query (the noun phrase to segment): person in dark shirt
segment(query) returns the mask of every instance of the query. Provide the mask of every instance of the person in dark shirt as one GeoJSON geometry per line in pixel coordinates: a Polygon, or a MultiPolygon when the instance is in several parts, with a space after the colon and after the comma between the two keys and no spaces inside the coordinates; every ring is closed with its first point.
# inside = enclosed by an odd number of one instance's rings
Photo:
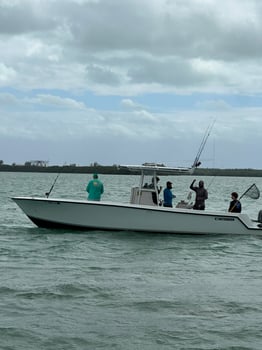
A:
{"type": "Polygon", "coordinates": [[[208,193],[206,189],[204,187],[204,183],[201,179],[199,182],[199,186],[194,186],[196,179],[194,179],[190,186],[190,189],[194,191],[196,193],[194,207],[193,205],[193,209],[200,210],[204,210],[205,208],[205,200],[208,199],[208,193]]]}
{"type": "Polygon", "coordinates": [[[159,193],[160,193],[162,189],[161,185],[159,188],[158,186],[158,182],[159,184],[160,178],[158,177],[152,177],[151,185],[150,183],[148,186],[148,188],[154,188],[152,189],[156,188],[158,192],[159,193]]]}
{"type": "MultiPolygon", "coordinates": [[[[159,188],[158,184],[160,180],[159,177],[152,177],[151,185],[150,183],[148,186],[148,188],[152,189],[156,189],[156,190],[159,196],[160,191],[161,193],[162,187],[161,185],[159,188]]],[[[157,199],[157,195],[156,192],[152,192],[152,199],[154,203],[158,205],[157,199]]]]}
{"type": "Polygon", "coordinates": [[[232,201],[230,203],[228,211],[230,212],[241,213],[242,208],[241,207],[241,203],[238,199],[238,193],[234,192],[232,192],[231,195],[232,201]]]}

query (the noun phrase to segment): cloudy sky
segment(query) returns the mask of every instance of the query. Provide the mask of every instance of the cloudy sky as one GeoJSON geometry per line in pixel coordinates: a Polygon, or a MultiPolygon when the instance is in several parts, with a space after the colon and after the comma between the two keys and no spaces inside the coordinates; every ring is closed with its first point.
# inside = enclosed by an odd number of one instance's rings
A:
{"type": "Polygon", "coordinates": [[[202,167],[239,168],[262,168],[261,148],[262,132],[262,0],[0,0],[0,158],[7,164],[21,164],[30,160],[46,160],[51,165],[71,164],[86,165],[97,162],[103,165],[122,164],[140,164],[144,162],[160,162],[170,166],[191,166],[207,127],[216,120],[202,156],[202,167]]]}

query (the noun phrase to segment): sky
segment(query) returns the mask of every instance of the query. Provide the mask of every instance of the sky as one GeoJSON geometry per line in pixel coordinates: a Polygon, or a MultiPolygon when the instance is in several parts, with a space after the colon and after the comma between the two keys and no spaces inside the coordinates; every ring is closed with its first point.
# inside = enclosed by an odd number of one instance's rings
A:
{"type": "Polygon", "coordinates": [[[171,166],[191,166],[208,127],[215,122],[201,156],[202,168],[245,168],[262,169],[262,159],[260,155],[262,135],[262,0],[0,0],[0,159],[6,164],[21,164],[34,160],[45,160],[50,165],[74,164],[83,166],[98,163],[102,165],[125,164],[141,164],[145,162],[156,162],[171,166]]]}

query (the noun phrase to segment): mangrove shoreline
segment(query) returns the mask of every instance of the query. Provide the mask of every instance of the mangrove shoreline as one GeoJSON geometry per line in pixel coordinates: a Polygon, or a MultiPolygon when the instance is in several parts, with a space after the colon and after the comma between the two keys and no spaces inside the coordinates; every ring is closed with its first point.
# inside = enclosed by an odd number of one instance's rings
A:
{"type": "MultiPolygon", "coordinates": [[[[45,166],[23,165],[14,165],[2,164],[0,167],[0,172],[26,172],[49,173],[56,173],[89,174],[96,173],[100,174],[121,175],[139,174],[139,172],[132,172],[126,168],[118,166],[119,165],[105,166],[101,165],[89,166],[64,165],[62,166],[54,165],[56,166],[45,166]]],[[[262,169],[230,169],[208,168],[197,168],[194,173],[194,175],[198,176],[228,176],[251,177],[262,177],[262,169]]],[[[161,172],[158,173],[161,175],[161,172]]]]}

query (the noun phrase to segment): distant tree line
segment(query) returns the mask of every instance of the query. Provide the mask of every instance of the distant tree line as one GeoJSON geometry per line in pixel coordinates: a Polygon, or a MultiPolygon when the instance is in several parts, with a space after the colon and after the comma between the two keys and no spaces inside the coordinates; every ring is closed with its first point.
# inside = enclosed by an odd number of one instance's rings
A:
{"type": "MultiPolygon", "coordinates": [[[[28,172],[51,173],[83,173],[90,174],[94,173],[103,174],[115,174],[124,175],[135,174],[139,174],[139,172],[130,171],[128,168],[121,167],[115,164],[108,166],[101,165],[96,162],[91,164],[88,166],[78,166],[75,164],[66,165],[58,166],[60,165],[49,166],[45,163],[27,162],[23,165],[18,165],[14,163],[12,165],[4,164],[3,160],[0,160],[0,172],[28,172]]],[[[194,173],[194,175],[205,176],[229,176],[252,177],[262,177],[262,170],[256,169],[228,169],[206,168],[197,168],[194,173]]],[[[158,173],[161,175],[161,172],[158,173]]]]}

